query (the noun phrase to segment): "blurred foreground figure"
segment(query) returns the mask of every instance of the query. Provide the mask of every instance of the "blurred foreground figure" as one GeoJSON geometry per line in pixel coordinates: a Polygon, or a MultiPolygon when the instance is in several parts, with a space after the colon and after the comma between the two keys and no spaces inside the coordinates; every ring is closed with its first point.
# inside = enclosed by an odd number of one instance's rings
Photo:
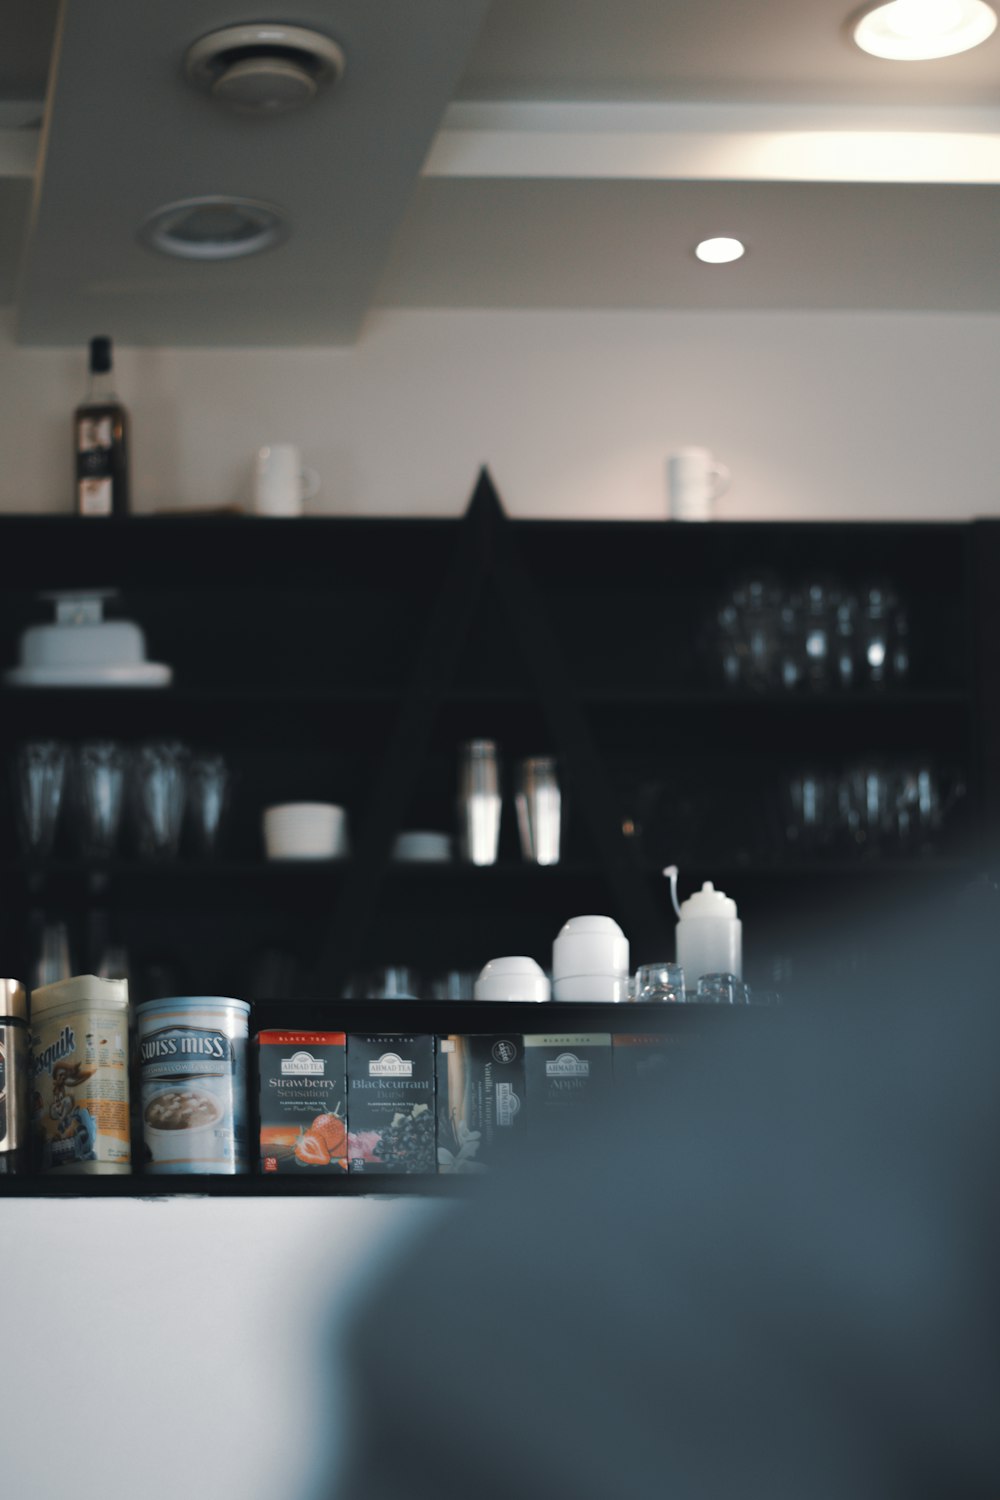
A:
{"type": "Polygon", "coordinates": [[[876,955],[856,981],[817,983],[780,1015],[737,1015],[732,1038],[679,1048],[677,1067],[613,1134],[598,1120],[518,1175],[486,1186],[427,1233],[357,1319],[349,1349],[348,1460],[328,1493],[331,1500],[648,1500],[967,1500],[1000,1496],[1000,900],[987,885],[881,934],[876,955]]]}

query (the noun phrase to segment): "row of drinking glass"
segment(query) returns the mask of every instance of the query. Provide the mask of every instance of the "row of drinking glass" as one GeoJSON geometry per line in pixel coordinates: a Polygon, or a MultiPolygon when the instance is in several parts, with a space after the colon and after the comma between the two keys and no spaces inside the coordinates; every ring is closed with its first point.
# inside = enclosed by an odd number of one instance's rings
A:
{"type": "Polygon", "coordinates": [[[717,645],[724,680],[728,686],[757,689],[822,690],[873,687],[907,680],[911,665],[909,618],[892,584],[874,580],[855,593],[835,579],[813,579],[796,588],[786,588],[769,575],[758,575],[739,583],[717,613],[717,645]]]}
{"type": "Polygon", "coordinates": [[[838,773],[808,769],[790,777],[786,788],[784,835],[787,844],[803,850],[842,849],[846,851],[916,853],[929,846],[956,802],[965,794],[965,783],[956,776],[940,772],[928,765],[884,766],[863,763],[838,773]]]}
{"type": "Polygon", "coordinates": [[[72,746],[57,740],[32,740],[19,745],[13,755],[14,810],[25,853],[34,860],[49,857],[61,828],[68,822],[76,850],[86,859],[109,859],[117,853],[126,827],[138,857],[152,859],[177,857],[186,830],[191,851],[202,858],[215,854],[228,802],[230,775],[226,761],[220,754],[196,754],[178,741],[158,740],[127,746],[113,740],[88,740],[72,746]]]}
{"type": "MultiPolygon", "coordinates": [[[[750,986],[734,975],[726,973],[702,975],[692,993],[686,990],[683,967],[672,963],[658,963],[639,967],[629,985],[629,1000],[642,1003],[696,1003],[729,1004],[773,1003],[777,996],[761,991],[751,994],[750,986]]],[[[385,1000],[426,998],[436,1000],[472,1000],[477,976],[475,972],[452,971],[423,983],[415,970],[407,965],[384,966],[355,980],[346,988],[343,998],[385,1000]]]]}

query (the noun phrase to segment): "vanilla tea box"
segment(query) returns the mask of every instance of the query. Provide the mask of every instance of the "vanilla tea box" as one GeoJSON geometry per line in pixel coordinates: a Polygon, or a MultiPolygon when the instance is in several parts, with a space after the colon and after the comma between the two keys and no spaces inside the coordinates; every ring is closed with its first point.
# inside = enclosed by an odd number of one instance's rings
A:
{"type": "Polygon", "coordinates": [[[519,1035],[449,1035],[438,1038],[437,1063],[437,1160],[440,1173],[478,1173],[508,1162],[523,1139],[526,1115],[523,1108],[525,1083],[523,1038],[519,1035]]]}
{"type": "Polygon", "coordinates": [[[257,1066],[259,1163],[262,1174],[306,1174],[341,1173],[347,1170],[346,1065],[346,1035],[342,1032],[267,1029],[257,1033],[257,1066]]]}
{"type": "Polygon", "coordinates": [[[435,1037],[428,1035],[347,1035],[348,1102],[348,1158],[349,1172],[375,1174],[420,1174],[436,1172],[435,1117],[435,1037]]]}
{"type": "Polygon", "coordinates": [[[549,1033],[525,1035],[526,1102],[528,1136],[535,1142],[583,1118],[594,1119],[603,1115],[610,1123],[612,1111],[612,1039],[609,1033],[549,1033]]]}

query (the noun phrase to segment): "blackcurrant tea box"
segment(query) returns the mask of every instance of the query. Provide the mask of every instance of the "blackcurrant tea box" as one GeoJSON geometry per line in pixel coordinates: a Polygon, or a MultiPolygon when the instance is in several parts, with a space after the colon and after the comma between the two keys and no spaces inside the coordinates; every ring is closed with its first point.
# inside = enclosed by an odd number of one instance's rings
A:
{"type": "Polygon", "coordinates": [[[264,1174],[305,1174],[339,1173],[347,1170],[346,1065],[346,1038],[344,1033],[269,1029],[257,1035],[257,1068],[260,1171],[264,1174]]]}
{"type": "Polygon", "coordinates": [[[348,1150],[349,1172],[373,1174],[420,1174],[436,1172],[435,1125],[435,1039],[431,1035],[348,1035],[348,1150]]]}
{"type": "Polygon", "coordinates": [[[523,1137],[526,1116],[523,1108],[525,1083],[523,1038],[519,1035],[451,1035],[438,1038],[437,1067],[437,1153],[439,1173],[479,1173],[510,1161],[523,1137]]]}
{"type": "Polygon", "coordinates": [[[529,1136],[534,1140],[587,1119],[611,1119],[612,1065],[611,1035],[607,1033],[550,1033],[525,1035],[526,1100],[529,1136]]]}

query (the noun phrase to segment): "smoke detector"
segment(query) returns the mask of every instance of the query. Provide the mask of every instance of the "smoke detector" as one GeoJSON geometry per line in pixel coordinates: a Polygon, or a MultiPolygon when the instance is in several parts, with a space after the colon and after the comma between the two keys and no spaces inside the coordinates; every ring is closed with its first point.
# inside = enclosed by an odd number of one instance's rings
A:
{"type": "Polygon", "coordinates": [[[227,27],[213,32],[194,42],[185,55],[185,70],[190,80],[217,99],[242,113],[268,117],[310,103],[324,85],[336,81],[346,68],[343,50],[330,37],[311,29],[280,24],[257,23],[227,27]]]}

